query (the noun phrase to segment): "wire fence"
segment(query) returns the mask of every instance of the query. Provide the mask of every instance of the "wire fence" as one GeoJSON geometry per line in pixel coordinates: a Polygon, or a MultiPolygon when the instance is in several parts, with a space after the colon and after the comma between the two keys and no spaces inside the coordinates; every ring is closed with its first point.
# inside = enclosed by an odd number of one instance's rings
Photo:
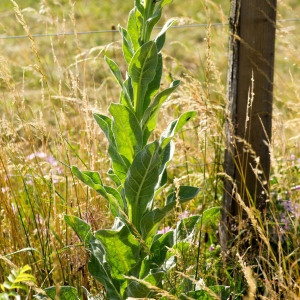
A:
{"type": "MultiPolygon", "coordinates": [[[[90,31],[74,32],[70,32],[48,33],[34,34],[30,35],[34,38],[49,37],[69,36],[78,35],[100,34],[111,33],[119,32],[118,31],[117,29],[110,29],[108,30],[100,30],[90,31]]],[[[191,24],[172,26],[171,29],[175,29],[194,28],[198,28],[212,26],[210,27],[227,26],[230,24],[228,23],[204,23],[202,24],[191,24]]],[[[0,40],[3,39],[21,39],[28,38],[28,35],[11,35],[9,36],[0,36],[0,40]]],[[[300,18],[295,18],[293,19],[287,19],[277,20],[278,23],[299,22],[300,22],[300,18]]],[[[155,27],[155,29],[159,30],[163,27],[155,27]]]]}

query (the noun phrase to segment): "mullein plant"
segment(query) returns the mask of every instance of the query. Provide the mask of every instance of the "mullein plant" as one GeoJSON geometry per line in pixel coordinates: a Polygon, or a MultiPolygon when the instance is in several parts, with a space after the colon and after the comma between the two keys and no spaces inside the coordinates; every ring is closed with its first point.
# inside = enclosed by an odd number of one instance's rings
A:
{"type": "MultiPolygon", "coordinates": [[[[90,254],[90,260],[88,266],[90,274],[105,287],[107,299],[118,299],[152,297],[157,293],[150,286],[161,289],[165,274],[176,264],[176,259],[168,249],[174,247],[179,236],[184,236],[180,231],[184,226],[177,225],[178,230],[158,233],[159,226],[165,217],[178,205],[194,198],[200,192],[198,188],[190,186],[178,186],[167,196],[163,207],[155,207],[155,199],[167,182],[167,166],[172,158],[174,151],[173,137],[191,119],[196,115],[195,111],[187,111],[169,124],[158,140],[151,139],[152,133],[157,126],[158,115],[162,105],[179,85],[179,80],[173,81],[168,88],[161,90],[163,63],[161,51],[164,45],[167,29],[172,26],[173,20],[167,22],[155,38],[151,39],[152,30],[161,17],[163,7],[173,0],[135,0],[134,7],[129,14],[127,29],[119,26],[123,42],[122,46],[124,59],[128,67],[125,79],[117,64],[108,57],[104,57],[121,89],[119,103],[111,103],[108,109],[111,117],[101,114],[95,113],[94,118],[108,140],[108,151],[112,167],[107,173],[113,183],[112,186],[105,185],[97,171],[81,171],[75,165],[71,168],[74,175],[107,200],[114,219],[113,227],[92,233],[90,225],[75,216],[66,215],[65,220],[77,234],[90,254]]],[[[58,292],[60,299],[80,299],[72,287],[61,287],[58,292]]],[[[45,289],[50,298],[55,299],[55,286],[45,289]]],[[[193,217],[194,222],[188,222],[193,227],[198,219],[193,217]]]]}

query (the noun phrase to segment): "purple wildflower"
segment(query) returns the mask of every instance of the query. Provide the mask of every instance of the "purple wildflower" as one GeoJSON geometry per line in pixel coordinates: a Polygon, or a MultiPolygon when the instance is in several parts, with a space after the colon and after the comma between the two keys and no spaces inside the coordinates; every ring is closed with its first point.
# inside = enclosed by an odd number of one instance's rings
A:
{"type": "Polygon", "coordinates": [[[209,251],[213,251],[215,249],[215,245],[214,244],[210,245],[209,250],[209,251]]]}

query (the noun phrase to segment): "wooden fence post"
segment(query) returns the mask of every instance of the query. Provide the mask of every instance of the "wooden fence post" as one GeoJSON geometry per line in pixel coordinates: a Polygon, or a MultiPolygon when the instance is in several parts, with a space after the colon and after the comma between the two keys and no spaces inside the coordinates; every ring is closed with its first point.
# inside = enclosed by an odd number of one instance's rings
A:
{"type": "Polygon", "coordinates": [[[232,231],[230,226],[232,219],[242,215],[242,209],[238,202],[236,195],[240,196],[243,202],[247,205],[253,202],[259,210],[264,211],[268,194],[270,166],[270,159],[269,142],[271,138],[274,62],[276,18],[276,0],[231,0],[229,62],[227,102],[227,114],[226,135],[227,141],[224,166],[226,175],[224,183],[224,193],[220,229],[220,239],[221,247],[225,250],[232,231]]]}

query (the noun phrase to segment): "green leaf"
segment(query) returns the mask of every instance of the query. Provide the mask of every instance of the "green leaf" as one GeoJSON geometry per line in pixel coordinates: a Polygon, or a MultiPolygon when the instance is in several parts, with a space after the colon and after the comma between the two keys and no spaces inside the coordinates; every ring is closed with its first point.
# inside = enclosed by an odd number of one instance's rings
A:
{"type": "Polygon", "coordinates": [[[179,189],[179,191],[175,191],[167,196],[167,199],[166,204],[172,203],[176,203],[176,201],[179,201],[179,203],[184,203],[196,197],[200,191],[201,189],[196,187],[190,186],[180,186],[179,189]]]}
{"type": "Polygon", "coordinates": [[[153,41],[149,41],[140,47],[136,52],[130,63],[129,68],[129,76],[131,77],[134,94],[134,109],[137,115],[137,119],[141,121],[144,111],[144,100],[147,90],[149,83],[153,80],[155,76],[155,72],[158,60],[158,54],[156,45],[153,41]]]}
{"type": "Polygon", "coordinates": [[[121,72],[117,64],[112,60],[106,56],[104,58],[108,65],[115,78],[121,87],[123,88],[123,80],[121,72]]]}
{"type": "Polygon", "coordinates": [[[208,287],[211,291],[211,292],[215,294],[216,296],[214,297],[204,290],[200,290],[191,292],[188,292],[187,295],[180,295],[180,299],[184,300],[187,296],[193,299],[213,300],[217,298],[215,297],[218,297],[218,299],[223,300],[230,299],[230,297],[231,291],[229,286],[215,285],[214,286],[210,286],[208,287]]]}
{"type": "Polygon", "coordinates": [[[53,300],[59,299],[62,300],[80,300],[78,293],[76,288],[69,286],[61,286],[58,288],[54,286],[51,287],[47,288],[46,287],[45,291],[48,297],[49,297],[53,300]]]}
{"type": "Polygon", "coordinates": [[[193,216],[185,218],[179,221],[177,224],[175,232],[176,232],[176,240],[187,240],[195,237],[195,225],[200,222],[199,221],[201,217],[201,216],[196,215],[198,216],[193,216]]]}
{"type": "Polygon", "coordinates": [[[77,166],[72,166],[71,169],[72,173],[79,179],[87,185],[105,197],[106,197],[106,193],[103,187],[103,184],[99,173],[95,171],[80,171],[77,166]]]}
{"type": "Polygon", "coordinates": [[[188,111],[190,112],[183,113],[178,119],[174,120],[162,134],[160,139],[161,147],[164,148],[170,141],[178,131],[180,131],[183,126],[192,118],[196,115],[197,115],[197,112],[195,111],[188,111]]]}
{"type": "Polygon", "coordinates": [[[158,52],[160,52],[164,45],[166,37],[166,31],[172,26],[175,21],[175,20],[170,19],[172,20],[168,20],[167,22],[163,27],[155,39],[155,42],[157,46],[158,52]]]}
{"type": "Polygon", "coordinates": [[[154,192],[155,192],[155,187],[159,177],[159,170],[161,161],[158,152],[158,142],[154,142],[146,146],[143,150],[138,153],[129,169],[127,177],[124,186],[125,190],[125,194],[128,204],[128,210],[129,218],[135,227],[139,230],[140,226],[140,221],[143,214],[152,209],[154,192]]]}
{"type": "Polygon", "coordinates": [[[120,220],[117,218],[115,221],[115,225],[113,229],[109,230],[100,230],[95,233],[95,237],[100,241],[104,248],[106,252],[105,258],[110,267],[111,274],[112,278],[120,282],[125,281],[124,275],[130,274],[130,270],[136,265],[140,258],[139,255],[139,251],[140,243],[135,237],[129,230],[127,226],[120,220]]]}
{"type": "Polygon", "coordinates": [[[172,0],[163,0],[160,2],[160,6],[163,7],[168,4],[172,3],[174,1],[172,0]]]}
{"type": "Polygon", "coordinates": [[[148,107],[152,99],[159,90],[161,85],[162,70],[163,66],[162,55],[160,52],[158,55],[157,67],[156,65],[155,75],[154,79],[149,83],[145,97],[144,102],[144,110],[145,112],[148,107]]]}
{"type": "Polygon", "coordinates": [[[114,172],[112,169],[109,169],[107,173],[110,178],[116,185],[118,187],[122,185],[122,183],[119,178],[114,172]]]}
{"type": "Polygon", "coordinates": [[[168,181],[167,168],[166,170],[167,165],[172,158],[174,153],[175,149],[174,143],[171,141],[165,148],[160,151],[161,163],[161,165],[159,171],[159,178],[156,185],[155,190],[155,196],[158,195],[158,194],[167,182],[168,181]]]}
{"type": "Polygon", "coordinates": [[[111,268],[110,264],[106,261],[106,253],[104,248],[100,241],[96,239],[93,239],[90,244],[91,257],[88,266],[89,271],[93,278],[100,282],[104,287],[106,291],[106,295],[108,299],[118,299],[123,300],[120,294],[120,283],[118,280],[114,280],[111,275],[111,268]]]}
{"type": "MultiPolygon", "coordinates": [[[[149,288],[144,284],[140,282],[135,281],[134,279],[130,279],[127,287],[125,291],[125,298],[133,297],[136,299],[141,299],[139,298],[146,299],[152,299],[155,295],[155,293],[151,292],[149,288]]],[[[163,277],[166,274],[160,269],[153,269],[144,279],[143,277],[143,281],[149,283],[153,286],[162,288],[161,284],[163,277]]]]}
{"type": "Polygon", "coordinates": [[[140,151],[143,143],[142,131],[138,121],[136,117],[132,111],[125,106],[121,104],[112,103],[109,108],[110,112],[114,118],[112,124],[112,129],[116,143],[116,147],[119,154],[122,158],[124,158],[131,164],[136,153],[140,151]]]}
{"type": "MultiPolygon", "coordinates": [[[[122,210],[125,212],[127,212],[127,205],[123,199],[119,191],[119,190],[116,189],[109,186],[104,185],[104,188],[107,194],[108,199],[111,206],[113,206],[113,207],[116,212],[115,214],[113,211],[113,215],[116,216],[122,216],[121,212],[119,215],[120,210],[122,210]],[[117,206],[116,204],[117,202],[117,206]]],[[[112,207],[111,208],[112,210],[112,207]]]]}
{"type": "MultiPolygon", "coordinates": [[[[135,0],[134,1],[134,6],[139,10],[142,15],[144,15],[145,11],[144,13],[144,6],[141,2],[141,0],[135,0]]],[[[142,0],[143,1],[145,0],[142,0]]]]}
{"type": "Polygon", "coordinates": [[[218,222],[221,210],[221,207],[212,207],[210,208],[205,210],[202,215],[202,225],[206,225],[205,226],[211,223],[212,223],[216,224],[214,223],[218,222]]]}
{"type": "Polygon", "coordinates": [[[97,192],[101,195],[109,202],[111,211],[114,216],[119,216],[119,213],[120,209],[124,210],[124,203],[122,198],[118,191],[110,187],[108,187],[104,186],[101,180],[99,173],[94,171],[80,171],[77,167],[73,166],[71,169],[72,173],[79,179],[97,192]]]}
{"type": "Polygon", "coordinates": [[[155,235],[160,222],[167,216],[176,205],[177,201],[180,203],[184,203],[196,197],[200,190],[200,189],[195,187],[189,186],[180,186],[179,191],[172,192],[167,198],[166,205],[162,208],[158,208],[151,211],[144,215],[141,221],[141,228],[142,236],[145,241],[146,245],[151,245],[154,235],[155,235]]]}
{"type": "Polygon", "coordinates": [[[129,14],[127,29],[127,31],[129,35],[135,52],[140,48],[141,44],[141,43],[140,39],[142,30],[143,18],[141,11],[141,10],[138,8],[142,6],[135,5],[137,6],[131,10],[129,14]]]}
{"type": "Polygon", "coordinates": [[[134,48],[132,43],[131,38],[127,30],[119,25],[118,27],[120,32],[123,39],[122,50],[123,48],[123,55],[127,64],[129,65],[132,58],[134,54],[134,48]]]}
{"type": "Polygon", "coordinates": [[[146,41],[150,40],[151,34],[154,27],[156,23],[160,20],[162,12],[162,9],[158,7],[155,12],[151,17],[147,19],[146,23],[146,27],[145,32],[146,30],[146,36],[145,41],[146,41]]]}
{"type": "Polygon", "coordinates": [[[133,110],[133,90],[132,86],[131,79],[128,75],[127,73],[126,75],[126,79],[124,82],[124,88],[121,93],[120,96],[120,104],[122,104],[126,106],[131,110],[133,110]],[[129,104],[127,99],[130,99],[130,103],[129,104]],[[125,90],[125,94],[124,92],[125,90]]]}
{"type": "Polygon", "coordinates": [[[104,115],[98,114],[93,114],[94,117],[99,126],[107,137],[109,144],[108,152],[112,160],[112,161],[114,172],[119,178],[122,182],[124,181],[130,164],[129,163],[126,159],[126,158],[121,156],[117,149],[116,143],[113,132],[112,131],[112,120],[108,117],[104,115]]]}
{"type": "Polygon", "coordinates": [[[147,276],[149,273],[151,269],[155,269],[160,268],[165,261],[167,252],[169,248],[173,247],[174,243],[174,233],[173,231],[169,231],[158,238],[152,245],[150,251],[151,255],[146,256],[143,261],[140,272],[139,277],[139,278],[143,278],[147,276]]]}
{"type": "Polygon", "coordinates": [[[89,225],[78,217],[69,215],[65,215],[64,218],[65,222],[73,229],[78,236],[83,243],[84,241],[84,245],[88,245],[91,240],[92,240],[93,236],[91,233],[91,226],[89,225]]]}
{"type": "Polygon", "coordinates": [[[117,64],[112,60],[106,56],[105,55],[105,60],[114,76],[121,87],[125,97],[124,96],[127,106],[130,108],[132,108],[132,100],[126,87],[123,82],[123,80],[121,72],[117,64]]]}
{"type": "Polygon", "coordinates": [[[142,121],[144,133],[144,140],[148,139],[150,135],[156,127],[157,123],[157,119],[159,111],[162,105],[168,98],[173,91],[179,86],[180,82],[179,80],[175,80],[170,86],[170,87],[157,94],[151,104],[146,110],[142,121]]]}

